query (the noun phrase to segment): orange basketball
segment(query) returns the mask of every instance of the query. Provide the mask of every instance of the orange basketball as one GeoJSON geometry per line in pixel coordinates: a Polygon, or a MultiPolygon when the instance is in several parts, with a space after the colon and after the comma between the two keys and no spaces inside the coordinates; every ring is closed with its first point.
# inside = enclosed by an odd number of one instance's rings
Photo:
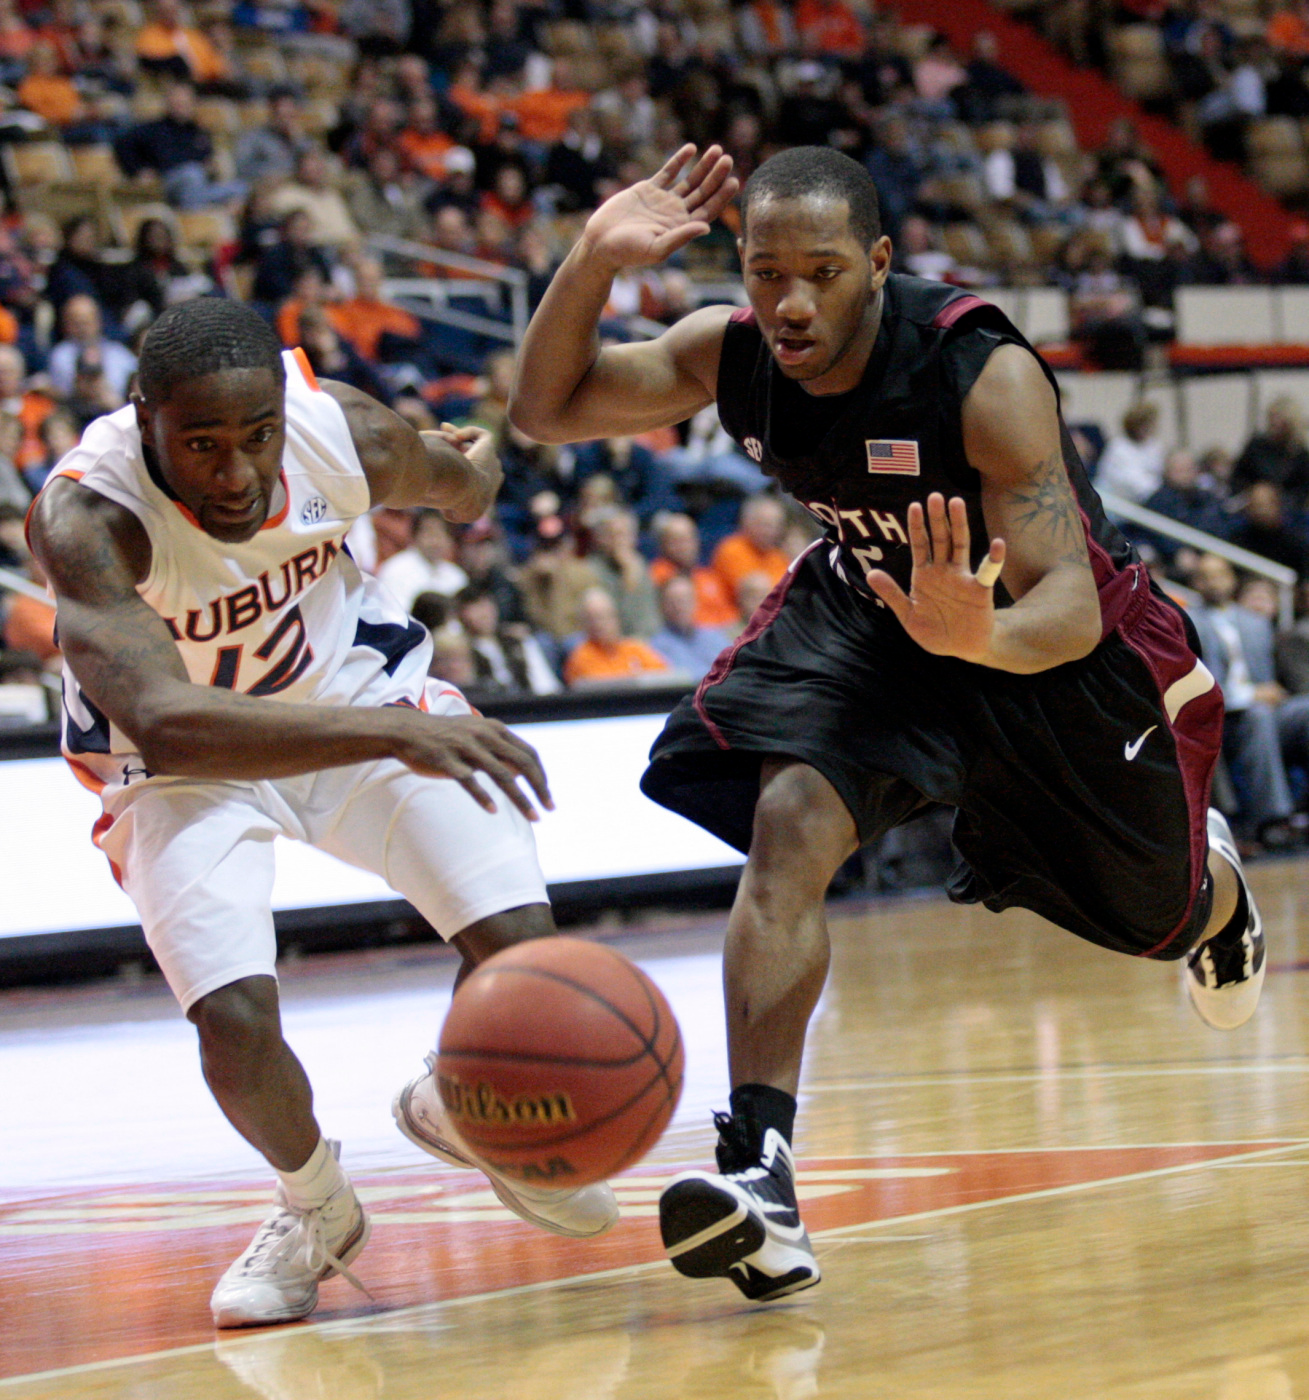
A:
{"type": "Polygon", "coordinates": [[[655,1144],[673,1114],[681,1091],[684,1057],[678,1024],[658,987],[625,956],[603,945],[569,937],[550,937],[516,945],[483,962],[458,989],[441,1032],[436,1074],[440,1093],[455,1131],[482,1160],[506,1177],[531,1185],[564,1189],[596,1182],[638,1161],[655,1144]]]}

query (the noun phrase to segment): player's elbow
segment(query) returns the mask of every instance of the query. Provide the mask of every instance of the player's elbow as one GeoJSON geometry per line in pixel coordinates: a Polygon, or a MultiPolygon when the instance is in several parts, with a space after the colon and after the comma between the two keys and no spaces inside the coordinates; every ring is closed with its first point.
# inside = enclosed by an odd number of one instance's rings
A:
{"type": "Polygon", "coordinates": [[[520,433],[537,443],[549,445],[557,445],[570,441],[559,420],[545,412],[542,406],[532,404],[530,399],[516,393],[509,400],[507,414],[510,424],[520,433]]]}
{"type": "Polygon", "coordinates": [[[200,750],[201,727],[197,723],[199,717],[169,695],[151,692],[141,695],[131,715],[124,717],[123,730],[133,744],[147,769],[153,774],[180,776],[193,772],[200,750]]]}

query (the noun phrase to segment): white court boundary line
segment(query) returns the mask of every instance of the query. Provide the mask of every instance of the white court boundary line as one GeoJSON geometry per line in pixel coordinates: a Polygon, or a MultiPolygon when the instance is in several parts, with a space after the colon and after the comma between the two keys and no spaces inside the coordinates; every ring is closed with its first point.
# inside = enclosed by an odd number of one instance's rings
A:
{"type": "Polygon", "coordinates": [[[992,1072],[913,1075],[875,1079],[801,1084],[800,1095],[919,1087],[1008,1083],[1031,1083],[1109,1079],[1270,1074],[1309,1074],[1309,1059],[1292,1062],[1217,1063],[1210,1065],[1170,1066],[1091,1066],[992,1072]]]}
{"type": "MultiPolygon", "coordinates": [[[[1280,1154],[1309,1149],[1309,1141],[1298,1141],[1282,1146],[1143,1171],[903,1215],[815,1232],[812,1241],[845,1240],[863,1231],[901,1227],[905,1224],[977,1212],[989,1208],[1074,1194],[1102,1187],[1122,1185],[1231,1163],[1234,1157],[1246,1163],[1280,1154]]],[[[628,1277],[668,1266],[667,1258],[653,1261],[392,1310],[297,1327],[296,1333],[313,1332],[329,1336],[392,1326],[398,1322],[424,1315],[434,1316],[453,1307],[504,1300],[558,1288],[628,1277]]],[[[213,1352],[213,1341],[0,1379],[0,1390],[73,1376],[148,1364],[167,1359],[213,1352]]],[[[256,1346],[274,1336],[286,1336],[282,1331],[260,1333],[243,1340],[238,1337],[224,1338],[224,1350],[241,1345],[256,1346]]],[[[1225,1143],[1161,1144],[1157,1146],[1230,1146],[1225,1143]]],[[[1008,1149],[1012,1151],[1038,1151],[1044,1149],[1008,1149]]],[[[1122,1147],[1098,1150],[1134,1150],[1122,1147]]]]}

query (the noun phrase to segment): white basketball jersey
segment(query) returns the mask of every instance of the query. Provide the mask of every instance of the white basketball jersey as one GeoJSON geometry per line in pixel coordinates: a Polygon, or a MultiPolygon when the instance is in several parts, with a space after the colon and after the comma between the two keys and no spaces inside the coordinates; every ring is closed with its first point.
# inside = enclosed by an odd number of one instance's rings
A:
{"type": "MultiPolygon", "coordinates": [[[[129,405],[90,424],[78,446],[62,459],[54,475],[69,477],[130,510],[143,525],[152,546],[151,568],[137,591],[171,631],[192,681],[276,701],[348,706],[383,672],[395,680],[399,702],[420,705],[431,652],[430,637],[374,579],[362,575],[344,545],[351,523],[370,508],[370,491],[342,407],[318,386],[301,352],[286,352],[286,441],[272,515],[252,539],[235,545],[205,534],[188,510],[150,476],[133,408],[129,405]]],[[[88,700],[65,665],[63,749],[80,780],[104,795],[150,776],[127,738],[88,700]]]]}

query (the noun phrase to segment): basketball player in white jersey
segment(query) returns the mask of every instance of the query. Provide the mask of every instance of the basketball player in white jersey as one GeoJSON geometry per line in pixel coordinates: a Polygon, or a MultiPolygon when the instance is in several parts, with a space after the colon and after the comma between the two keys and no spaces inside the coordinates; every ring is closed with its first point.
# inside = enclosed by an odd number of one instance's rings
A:
{"type": "MultiPolygon", "coordinates": [[[[199,1038],[204,1077],[230,1123],[267,1158],[279,1177],[275,1209],[214,1290],[211,1309],[219,1327],[295,1320],[314,1310],[320,1279],[347,1270],[368,1239],[368,1218],[314,1117],[309,1080],[281,1034],[271,910],[274,836],[292,836],[382,876],[463,952],[466,968],[513,942],[554,932],[530,824],[537,803],[551,804],[536,753],[499,722],[478,717],[454,687],[427,679],[431,638],[352,561],[344,541],[352,521],[375,505],[434,507],[456,522],[477,519],[493,502],[502,473],[480,429],[419,433],[373,399],[343,384],[316,382],[302,353],[284,353],[268,324],[241,304],[206,298],[168,309],[145,336],[134,403],[93,423],[35,501],[29,537],[57,595],[59,636],[65,659],[63,749],[76,775],[103,800],[93,835],[138,910],[150,946],[199,1038]]],[[[501,1201],[538,1226],[581,1238],[604,1232],[617,1216],[607,1185],[570,1193],[512,1184],[488,1173],[501,1201]]],[[[469,1165],[444,1123],[430,1073],[402,1089],[393,1107],[401,1132],[434,1156],[469,1165]]]]}

